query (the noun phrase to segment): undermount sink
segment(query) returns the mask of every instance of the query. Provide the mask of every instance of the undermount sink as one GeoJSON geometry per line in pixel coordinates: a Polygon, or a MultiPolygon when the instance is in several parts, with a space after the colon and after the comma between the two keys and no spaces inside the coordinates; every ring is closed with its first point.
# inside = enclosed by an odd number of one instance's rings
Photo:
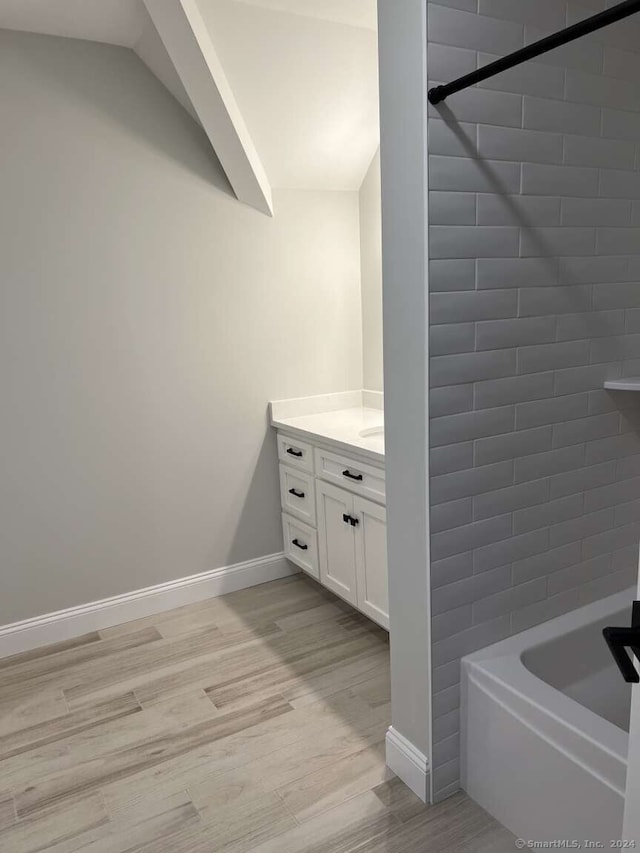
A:
{"type": "Polygon", "coordinates": [[[384,426],[378,426],[362,430],[359,434],[361,438],[382,437],[384,436],[384,426]]]}

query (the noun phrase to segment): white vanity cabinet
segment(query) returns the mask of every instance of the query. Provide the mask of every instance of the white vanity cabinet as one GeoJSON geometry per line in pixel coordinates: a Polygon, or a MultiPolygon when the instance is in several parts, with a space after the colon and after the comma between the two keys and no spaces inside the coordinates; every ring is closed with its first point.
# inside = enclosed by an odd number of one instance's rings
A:
{"type": "Polygon", "coordinates": [[[386,541],[385,478],[383,468],[323,447],[313,446],[293,436],[278,433],[281,499],[285,555],[293,562],[329,589],[388,630],[388,583],[386,541]]]}

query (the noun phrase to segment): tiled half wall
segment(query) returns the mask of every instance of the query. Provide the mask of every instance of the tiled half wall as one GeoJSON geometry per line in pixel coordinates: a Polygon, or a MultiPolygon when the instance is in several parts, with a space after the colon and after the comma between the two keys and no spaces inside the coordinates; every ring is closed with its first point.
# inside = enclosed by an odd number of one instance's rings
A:
{"type": "MultiPolygon", "coordinates": [[[[496,77],[430,108],[429,130],[430,448],[434,793],[439,800],[459,786],[459,662],[465,654],[631,584],[636,578],[640,532],[640,395],[605,392],[602,383],[608,378],[640,374],[640,15],[496,77]]],[[[441,0],[428,6],[428,61],[430,85],[445,82],[606,7],[603,0],[441,0]]]]}

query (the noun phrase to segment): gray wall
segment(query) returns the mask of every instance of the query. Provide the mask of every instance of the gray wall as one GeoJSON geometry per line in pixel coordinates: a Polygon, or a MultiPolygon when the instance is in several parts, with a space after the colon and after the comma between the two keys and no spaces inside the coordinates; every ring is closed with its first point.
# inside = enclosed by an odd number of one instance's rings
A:
{"type": "Polygon", "coordinates": [[[379,149],[371,164],[361,187],[359,196],[362,296],[363,354],[363,367],[364,387],[370,390],[383,391],[382,278],[381,187],[380,162],[379,149]]]}
{"type": "Polygon", "coordinates": [[[267,422],[268,400],[357,388],[363,383],[357,193],[275,192],[276,217],[271,220],[234,200],[201,130],[130,51],[76,41],[0,32],[0,387],[3,399],[0,456],[0,624],[282,550],[275,443],[267,422]]]}
{"type": "MultiPolygon", "coordinates": [[[[631,584],[635,580],[640,529],[640,420],[634,395],[606,393],[604,379],[640,373],[640,22],[631,20],[495,78],[429,111],[430,199],[431,561],[433,658],[434,791],[438,798],[456,789],[459,777],[458,748],[459,660],[462,655],[631,584]]],[[[521,0],[445,0],[429,4],[428,57],[431,84],[447,81],[604,6],[604,2],[521,0]]]]}

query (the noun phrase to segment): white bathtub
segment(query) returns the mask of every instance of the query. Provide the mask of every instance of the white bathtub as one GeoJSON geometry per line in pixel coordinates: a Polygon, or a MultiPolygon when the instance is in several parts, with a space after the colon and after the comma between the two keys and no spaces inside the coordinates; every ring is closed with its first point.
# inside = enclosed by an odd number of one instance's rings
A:
{"type": "Polygon", "coordinates": [[[634,588],[576,610],[462,659],[462,785],[471,797],[524,841],[589,840],[606,844],[621,837],[623,815],[631,689],[623,680],[602,637],[602,628],[608,625],[630,625],[634,588]]]}

